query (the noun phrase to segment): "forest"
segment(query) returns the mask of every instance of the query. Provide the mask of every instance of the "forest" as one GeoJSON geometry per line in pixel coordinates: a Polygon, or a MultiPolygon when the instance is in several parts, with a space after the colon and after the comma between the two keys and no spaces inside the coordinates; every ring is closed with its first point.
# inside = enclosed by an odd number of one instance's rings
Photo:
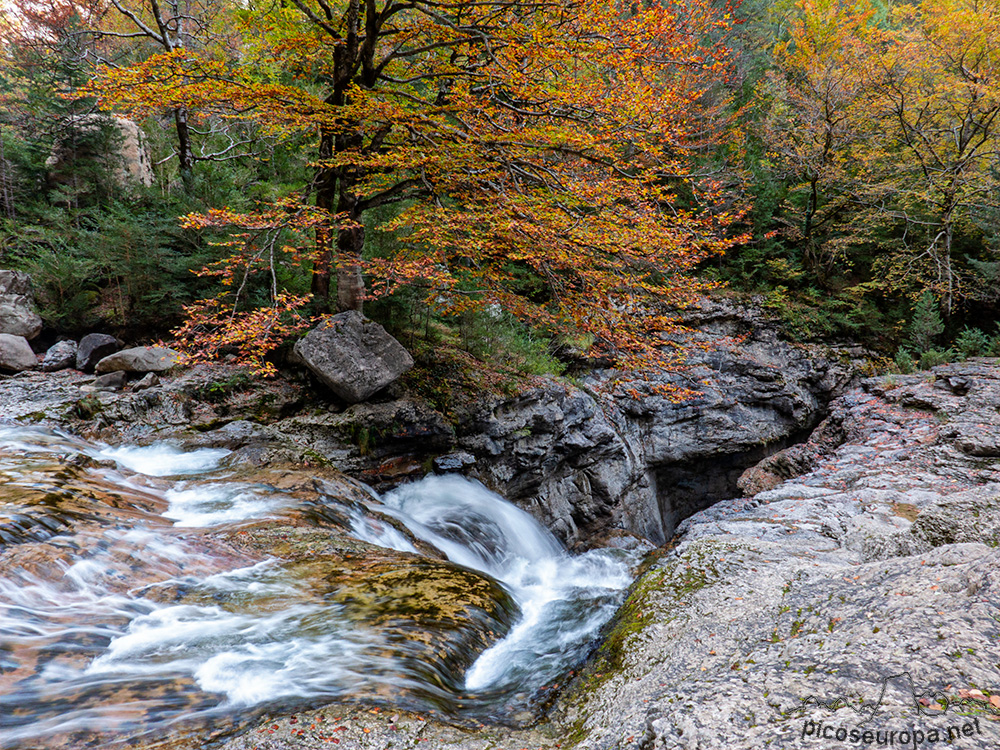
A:
{"type": "Polygon", "coordinates": [[[754,300],[773,314],[792,341],[861,342],[888,368],[904,372],[969,356],[1000,355],[1000,78],[1000,3],[996,0],[794,0],[600,2],[596,0],[7,0],[0,22],[0,267],[30,272],[49,339],[98,329],[141,342],[168,337],[197,358],[233,357],[271,375],[297,334],[331,311],[361,309],[396,335],[422,362],[479,362],[530,373],[560,372],[581,357],[635,369],[669,360],[680,309],[707,293],[754,300]],[[126,163],[130,125],[145,171],[126,163]]]}

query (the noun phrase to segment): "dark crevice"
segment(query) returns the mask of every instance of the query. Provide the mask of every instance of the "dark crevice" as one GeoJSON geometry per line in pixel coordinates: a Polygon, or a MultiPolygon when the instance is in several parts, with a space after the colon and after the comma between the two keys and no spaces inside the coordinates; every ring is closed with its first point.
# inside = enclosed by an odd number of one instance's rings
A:
{"type": "Polygon", "coordinates": [[[656,465],[650,469],[651,478],[655,483],[662,534],[662,538],[650,540],[660,545],[672,538],[677,527],[682,521],[698,512],[719,502],[741,496],[736,483],[744,471],[770,456],[790,446],[802,443],[808,440],[813,429],[806,429],[792,434],[786,439],[729,453],[688,458],[681,462],[656,465]]]}

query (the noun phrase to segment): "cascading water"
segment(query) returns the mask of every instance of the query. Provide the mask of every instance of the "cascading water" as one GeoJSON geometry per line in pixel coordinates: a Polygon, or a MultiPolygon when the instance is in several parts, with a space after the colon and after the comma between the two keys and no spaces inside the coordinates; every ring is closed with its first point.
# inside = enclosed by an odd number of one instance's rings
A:
{"type": "Polygon", "coordinates": [[[218,716],[343,700],[366,700],[470,716],[515,716],[576,663],[621,599],[638,554],[602,549],[572,557],[527,514],[475,483],[459,477],[430,477],[377,498],[373,493],[347,498],[320,490],[309,501],[267,476],[249,478],[227,467],[225,450],[182,451],[172,446],[106,448],[40,429],[13,427],[0,431],[0,747],[46,746],[46,737],[82,738],[99,731],[116,740],[148,736],[183,721],[206,719],[219,726],[218,716]],[[364,544],[360,551],[317,533],[337,525],[364,544]],[[262,556],[240,540],[271,534],[277,553],[262,556]],[[298,539],[315,545],[297,557],[284,554],[298,539]],[[435,549],[451,563],[417,556],[435,549]],[[354,579],[343,568],[361,557],[354,579]]]}

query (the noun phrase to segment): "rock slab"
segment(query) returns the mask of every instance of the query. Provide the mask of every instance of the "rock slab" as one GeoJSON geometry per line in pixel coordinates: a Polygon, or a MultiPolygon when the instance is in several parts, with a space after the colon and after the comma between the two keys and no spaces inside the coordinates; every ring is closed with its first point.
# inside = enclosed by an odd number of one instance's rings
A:
{"type": "Polygon", "coordinates": [[[334,316],[309,333],[295,345],[294,351],[297,358],[340,398],[349,403],[362,402],[394,381],[413,366],[413,359],[398,341],[377,324],[355,311],[348,311],[334,316]]]}
{"type": "Polygon", "coordinates": [[[634,585],[593,666],[562,700],[556,720],[577,730],[577,750],[717,749],[887,747],[890,733],[905,747],[999,747],[1000,739],[1000,573],[1000,466],[993,449],[999,443],[1000,361],[979,360],[938,367],[928,373],[872,379],[832,402],[828,418],[806,443],[771,457],[741,484],[756,495],[720,502],[680,523],[676,547],[659,558],[634,585]]]}

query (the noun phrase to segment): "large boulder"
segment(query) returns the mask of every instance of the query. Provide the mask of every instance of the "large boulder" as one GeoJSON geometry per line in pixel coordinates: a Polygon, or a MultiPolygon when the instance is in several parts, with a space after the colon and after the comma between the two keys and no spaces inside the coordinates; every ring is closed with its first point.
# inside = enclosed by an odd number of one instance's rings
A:
{"type": "Polygon", "coordinates": [[[341,399],[349,403],[357,403],[365,400],[394,381],[413,366],[413,359],[397,340],[385,331],[383,327],[355,311],[348,311],[334,316],[309,333],[295,345],[294,352],[299,361],[304,364],[341,399]]]}
{"type": "Polygon", "coordinates": [[[23,337],[30,340],[38,336],[42,328],[42,321],[34,308],[34,300],[29,276],[21,271],[0,270],[0,333],[23,337]]]}
{"type": "Polygon", "coordinates": [[[41,369],[46,372],[51,372],[75,367],[78,344],[73,340],[64,340],[58,342],[47,350],[42,362],[41,369]]]}
{"type": "Polygon", "coordinates": [[[145,143],[145,136],[136,123],[125,118],[99,113],[70,117],[64,124],[64,132],[55,144],[46,164],[49,169],[49,181],[54,184],[64,184],[70,180],[73,166],[81,161],[101,162],[107,165],[115,181],[120,185],[140,184],[147,187],[153,184],[152,164],[145,143]]]}
{"type": "Polygon", "coordinates": [[[0,333],[0,370],[19,372],[37,367],[37,359],[27,340],[23,337],[4,333],[0,333]]]}
{"type": "Polygon", "coordinates": [[[105,334],[93,333],[83,337],[79,343],[76,356],[76,368],[85,372],[92,372],[100,360],[117,351],[119,347],[116,339],[112,336],[105,334]]]}
{"type": "Polygon", "coordinates": [[[172,349],[164,347],[153,347],[143,346],[123,350],[106,356],[97,363],[95,371],[98,375],[120,371],[128,373],[137,373],[164,372],[175,366],[181,357],[180,353],[172,349]]]}

